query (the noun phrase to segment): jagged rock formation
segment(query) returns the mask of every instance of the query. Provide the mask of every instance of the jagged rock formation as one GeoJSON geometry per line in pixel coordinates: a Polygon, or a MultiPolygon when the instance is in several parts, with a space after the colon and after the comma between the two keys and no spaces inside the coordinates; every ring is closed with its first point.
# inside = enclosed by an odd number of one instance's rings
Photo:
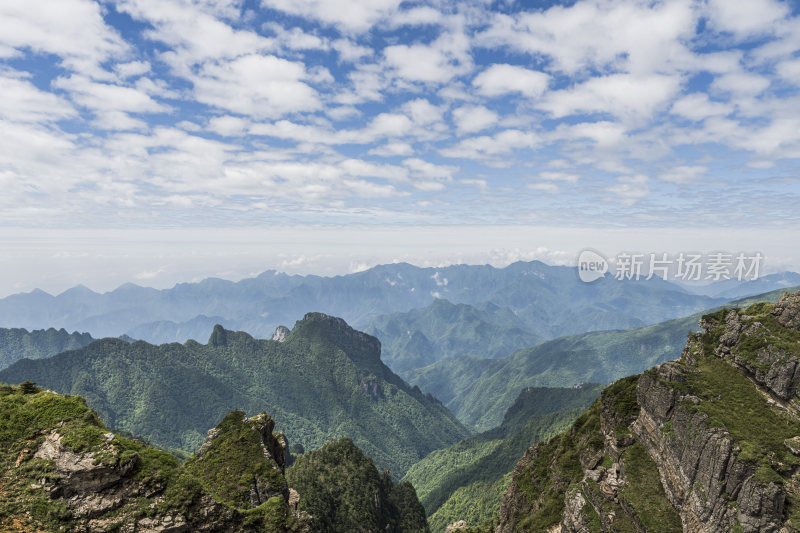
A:
{"type": "Polygon", "coordinates": [[[272,337],[273,341],[281,342],[285,342],[288,336],[291,332],[286,326],[280,325],[276,329],[272,337]]]}
{"type": "Polygon", "coordinates": [[[0,531],[46,531],[166,533],[210,532],[302,532],[310,530],[309,518],[296,512],[298,495],[292,503],[284,474],[286,440],[281,434],[273,435],[274,422],[264,413],[247,419],[242,412],[233,411],[209,434],[200,451],[183,466],[174,456],[108,431],[81,397],[60,395],[29,385],[22,387],[0,386],[0,531]]]}
{"type": "Polygon", "coordinates": [[[512,482],[503,499],[498,533],[529,531],[589,532],[594,531],[712,532],[797,532],[800,528],[800,357],[800,292],[783,296],[777,304],[756,304],[744,310],[723,310],[701,319],[703,333],[691,334],[681,358],[620,381],[605,390],[600,399],[565,433],[528,450],[515,469],[512,482]]]}

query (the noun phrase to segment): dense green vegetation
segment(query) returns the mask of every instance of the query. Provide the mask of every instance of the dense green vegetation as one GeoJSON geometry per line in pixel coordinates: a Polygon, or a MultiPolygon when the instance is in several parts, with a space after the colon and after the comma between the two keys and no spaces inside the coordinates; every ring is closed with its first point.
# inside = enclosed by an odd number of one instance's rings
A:
{"type": "Polygon", "coordinates": [[[486,358],[504,357],[521,348],[532,346],[542,341],[541,337],[528,331],[524,323],[510,309],[489,305],[481,309],[465,304],[453,304],[443,299],[436,299],[433,303],[424,308],[377,317],[365,331],[380,339],[382,344],[382,359],[390,368],[399,373],[426,366],[448,357],[471,354],[486,358]]]}
{"type": "Polygon", "coordinates": [[[462,519],[472,526],[481,526],[491,522],[499,512],[500,499],[507,486],[511,471],[521,455],[531,445],[563,431],[601,393],[602,385],[586,385],[578,388],[532,388],[523,390],[498,427],[444,449],[435,451],[411,468],[404,479],[413,484],[428,514],[432,531],[441,533],[448,524],[462,519]]]}
{"type": "Polygon", "coordinates": [[[424,509],[418,500],[413,487],[408,483],[394,484],[388,473],[379,474],[373,462],[358,449],[350,439],[345,438],[325,444],[322,448],[299,456],[294,464],[287,470],[287,479],[290,485],[301,494],[299,509],[314,517],[311,531],[323,533],[366,532],[378,531],[390,533],[424,533],[428,531],[424,509]]]}
{"type": "Polygon", "coordinates": [[[470,434],[437,400],[406,384],[380,361],[378,340],[350,328],[342,320],[313,313],[298,322],[286,342],[257,340],[244,333],[227,331],[218,326],[205,346],[193,341],[156,346],[141,342],[129,343],[116,339],[103,339],[79,350],[65,352],[47,360],[21,361],[0,373],[0,380],[18,383],[28,378],[59,392],[80,395],[114,427],[139,435],[159,445],[193,452],[202,442],[207,430],[234,408],[251,414],[269,410],[291,442],[312,450],[332,439],[348,436],[383,468],[388,468],[400,478],[410,466],[430,452],[458,441],[470,434]]]}
{"type": "Polygon", "coordinates": [[[0,370],[5,368],[17,361],[25,358],[30,359],[38,359],[47,358],[67,350],[77,349],[87,345],[94,340],[88,333],[80,333],[76,332],[70,333],[63,329],[58,330],[54,329],[27,331],[26,329],[16,328],[10,329],[0,328],[0,370]]]}
{"type": "MultiPolygon", "coordinates": [[[[518,467],[521,473],[514,478],[518,492],[517,518],[517,529],[527,531],[546,531],[561,521],[566,493],[581,486],[583,475],[582,458],[604,455],[604,440],[601,428],[601,416],[609,423],[623,427],[634,420],[639,410],[636,400],[636,375],[618,381],[603,390],[600,398],[594,402],[590,408],[577,418],[568,430],[528,450],[518,467]]],[[[603,511],[616,514],[615,531],[628,531],[632,533],[638,531],[619,504],[599,496],[596,503],[603,506],[603,511]]],[[[599,519],[590,527],[592,531],[600,531],[599,519]]],[[[589,493],[592,489],[590,485],[583,488],[589,493]]],[[[593,509],[589,515],[595,514],[593,509]]]]}
{"type": "Polygon", "coordinates": [[[685,342],[687,332],[696,324],[698,317],[693,316],[664,323],[625,331],[608,331],[588,333],[549,341],[534,347],[518,351],[508,357],[477,365],[463,364],[456,359],[442,361],[436,365],[443,368],[457,367],[453,372],[435,370],[432,366],[407,375],[407,379],[424,390],[433,392],[445,387],[437,380],[452,375],[455,381],[450,386],[458,392],[445,404],[463,421],[469,421],[480,430],[499,424],[501,415],[513,402],[519,390],[525,387],[567,387],[580,382],[608,383],[623,376],[639,372],[661,362],[678,357],[685,342]],[[434,377],[437,381],[428,381],[428,377],[434,377]]]}
{"type": "Polygon", "coordinates": [[[80,397],[59,395],[28,383],[19,387],[0,385],[0,520],[0,529],[7,531],[45,531],[62,532],[86,529],[87,516],[81,514],[66,497],[83,497],[81,483],[94,483],[98,488],[115,483],[114,472],[131,469],[127,483],[131,493],[123,497],[116,506],[98,511],[109,531],[132,525],[138,520],[181,513],[189,523],[207,521],[199,501],[203,490],[214,497],[207,505],[228,509],[230,525],[225,531],[250,531],[277,532],[300,531],[301,526],[290,513],[284,499],[278,498],[256,507],[240,495],[237,483],[243,479],[269,476],[281,487],[287,484],[276,462],[261,453],[257,433],[252,430],[252,422],[244,420],[242,413],[231,413],[217,429],[218,441],[206,454],[210,459],[193,457],[184,468],[173,455],[148,446],[139,441],[112,434],[80,397]],[[57,432],[64,450],[57,453],[76,453],[91,460],[83,468],[107,467],[104,474],[97,473],[73,485],[59,485],[61,476],[53,460],[34,456],[50,432],[57,432]],[[130,483],[139,483],[141,488],[133,489],[130,483]],[[106,475],[110,481],[100,480],[99,475],[106,475]]]}
{"type": "MultiPolygon", "coordinates": [[[[541,386],[558,387],[570,386],[579,382],[609,383],[624,376],[641,372],[654,365],[678,358],[685,343],[687,333],[698,329],[697,323],[704,313],[698,313],[690,316],[653,325],[622,331],[601,331],[556,339],[536,346],[518,351],[505,358],[489,360],[472,357],[458,357],[446,359],[424,368],[407,372],[402,375],[408,382],[436,395],[460,420],[481,430],[500,424],[500,415],[512,404],[520,388],[541,386]]],[[[785,289],[737,301],[732,304],[743,307],[756,302],[776,302],[785,289]]]]}

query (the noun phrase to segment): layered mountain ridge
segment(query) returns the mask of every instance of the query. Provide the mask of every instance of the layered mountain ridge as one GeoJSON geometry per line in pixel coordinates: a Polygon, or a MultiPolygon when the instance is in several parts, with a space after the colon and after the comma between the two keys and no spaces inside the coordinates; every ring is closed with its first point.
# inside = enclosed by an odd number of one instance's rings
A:
{"type": "Polygon", "coordinates": [[[597,329],[630,328],[690,314],[717,305],[721,300],[689,293],[677,285],[658,279],[646,281],[619,281],[610,276],[590,284],[581,282],[574,267],[550,266],[538,261],[514,263],[504,268],[495,268],[488,265],[456,265],[439,268],[422,268],[402,263],[377,266],[362,272],[334,277],[292,276],[269,270],[256,277],[234,282],[211,278],[197,283],[181,283],[170,289],[160,290],[127,284],[102,295],[83,287],[76,287],[56,296],[39,291],[0,298],[0,326],[37,328],[54,326],[89,332],[95,337],[127,335],[153,342],[178,341],[207,338],[212,319],[230,329],[244,330],[259,338],[268,338],[279,324],[290,324],[312,309],[342,318],[363,330],[378,316],[424,308],[439,298],[485,310],[494,307],[510,309],[524,325],[526,334],[549,338],[597,329]]]}
{"type": "Polygon", "coordinates": [[[191,341],[156,346],[140,341],[130,343],[117,339],[101,339],[85,347],[42,360],[23,360],[0,372],[0,382],[17,383],[29,379],[61,393],[81,395],[114,428],[125,430],[164,447],[192,452],[202,444],[206,430],[233,408],[254,414],[267,408],[294,442],[312,450],[331,440],[348,436],[382,468],[387,468],[400,478],[409,467],[431,451],[454,443],[471,434],[439,401],[410,386],[381,362],[379,340],[352,328],[344,320],[319,313],[307,313],[282,340],[258,340],[243,332],[233,332],[216,325],[206,345],[191,341]]]}
{"type": "Polygon", "coordinates": [[[511,483],[502,501],[498,533],[533,531],[587,532],[592,531],[685,531],[706,533],[800,531],[800,292],[782,296],[776,304],[762,303],[743,309],[721,310],[701,319],[702,333],[691,334],[680,359],[662,364],[642,374],[618,381],[603,392],[600,399],[564,433],[529,449],[515,468],[511,483]]]}

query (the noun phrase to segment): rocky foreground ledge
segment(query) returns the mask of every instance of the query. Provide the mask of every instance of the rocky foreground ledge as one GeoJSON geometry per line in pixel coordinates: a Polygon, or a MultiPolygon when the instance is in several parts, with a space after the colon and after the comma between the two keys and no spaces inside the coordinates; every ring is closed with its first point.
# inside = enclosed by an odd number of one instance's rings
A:
{"type": "Polygon", "coordinates": [[[523,531],[574,532],[615,531],[658,532],[800,532],[800,292],[783,295],[777,304],[760,303],[743,310],[723,310],[704,317],[700,323],[704,332],[691,335],[680,359],[660,365],[640,375],[620,380],[606,389],[599,400],[563,434],[529,449],[514,470],[512,483],[503,498],[498,533],[523,531]]]}
{"type": "Polygon", "coordinates": [[[247,419],[241,411],[230,412],[209,434],[201,449],[182,466],[173,455],[109,431],[81,397],[59,395],[27,383],[18,387],[0,386],[0,517],[0,530],[24,532],[46,531],[160,533],[209,532],[309,532],[309,518],[296,511],[298,495],[288,487],[284,474],[286,463],[286,438],[273,432],[274,422],[264,413],[247,419]]]}

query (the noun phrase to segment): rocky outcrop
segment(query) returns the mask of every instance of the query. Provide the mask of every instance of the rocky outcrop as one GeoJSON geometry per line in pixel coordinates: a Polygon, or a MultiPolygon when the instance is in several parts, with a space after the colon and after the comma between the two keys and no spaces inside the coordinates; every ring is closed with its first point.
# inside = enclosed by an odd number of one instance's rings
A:
{"type": "Polygon", "coordinates": [[[596,404],[565,434],[529,449],[515,468],[511,485],[503,498],[498,533],[533,531],[587,532],[616,530],[706,533],[741,532],[788,533],[800,531],[800,357],[800,292],[784,295],[777,304],[757,304],[745,310],[725,310],[706,316],[700,321],[705,333],[691,334],[680,360],[669,362],[608,387],[596,404]]]}
{"type": "Polygon", "coordinates": [[[281,342],[285,342],[287,338],[291,332],[286,326],[279,325],[276,329],[272,337],[273,341],[281,342]]]}
{"type": "Polygon", "coordinates": [[[448,525],[445,529],[445,533],[455,533],[467,531],[468,525],[465,520],[460,520],[448,525]]]}
{"type": "Polygon", "coordinates": [[[787,328],[798,330],[800,327],[800,291],[794,294],[784,293],[774,307],[772,314],[780,324],[787,328]]]}
{"type": "MultiPolygon", "coordinates": [[[[789,400],[800,394],[800,353],[776,341],[770,329],[761,322],[750,316],[741,314],[736,310],[729,310],[725,316],[724,326],[718,326],[701,320],[701,324],[707,332],[720,329],[720,341],[714,350],[715,355],[726,360],[734,366],[743,370],[759,384],[764,386],[782,400],[789,400]]],[[[786,294],[781,299],[783,306],[778,316],[778,323],[782,320],[788,324],[796,320],[797,311],[800,306],[800,296],[786,294]]],[[[774,309],[771,314],[777,314],[774,309]]]]}
{"type": "Polygon", "coordinates": [[[79,397],[62,396],[29,383],[24,387],[0,386],[0,415],[14,422],[14,432],[0,431],[0,531],[73,531],[82,533],[119,532],[133,533],[246,532],[307,532],[310,526],[310,518],[298,510],[299,494],[290,492],[284,475],[287,455],[287,440],[281,433],[274,433],[274,421],[264,413],[248,418],[241,412],[232,412],[215,428],[211,430],[199,452],[182,466],[174,456],[109,431],[79,397]]]}

